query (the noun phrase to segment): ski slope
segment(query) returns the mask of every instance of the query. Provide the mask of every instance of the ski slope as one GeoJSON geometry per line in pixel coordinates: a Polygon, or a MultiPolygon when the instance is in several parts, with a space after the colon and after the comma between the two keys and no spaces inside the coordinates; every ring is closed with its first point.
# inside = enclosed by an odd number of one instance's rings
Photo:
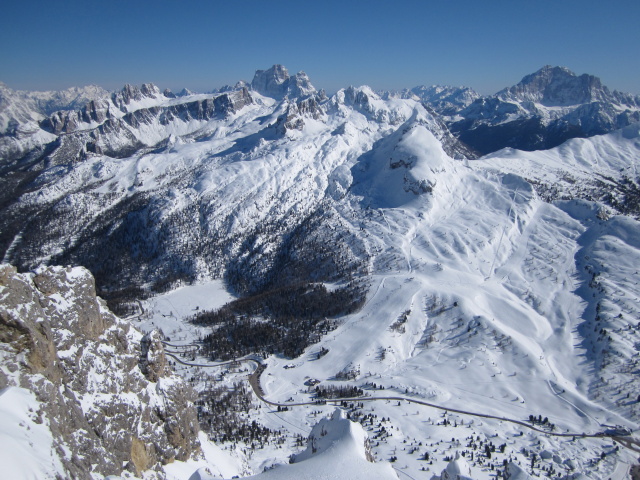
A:
{"type": "MultiPolygon", "coordinates": [[[[505,152],[467,163],[449,158],[433,135],[419,124],[408,124],[406,133],[387,136],[369,152],[336,169],[349,192],[338,199],[336,209],[353,230],[363,227],[362,239],[370,255],[370,289],[365,306],[295,360],[270,356],[261,382],[267,398],[275,402],[303,402],[312,398],[304,382],[316,378],[322,385],[352,383],[365,388],[367,395],[403,395],[456,409],[525,420],[531,415],[547,417],[557,432],[599,433],[609,425],[623,425],[633,430],[638,429],[637,384],[623,365],[635,365],[637,330],[631,319],[637,318],[637,287],[638,223],[626,217],[601,218],[599,205],[580,199],[544,202],[527,180],[552,175],[562,179],[557,166],[592,150],[590,168],[610,173],[625,161],[629,170],[637,163],[638,135],[631,129],[594,139],[576,140],[548,152],[505,152]],[[418,194],[404,188],[410,180],[425,180],[432,190],[418,194]],[[336,382],[335,374],[351,369],[357,372],[355,382],[336,382]],[[401,174],[388,166],[401,158],[412,164],[401,174]],[[592,328],[597,323],[612,330],[609,341],[592,328]],[[403,312],[409,312],[403,328],[393,327],[403,312]],[[316,359],[321,348],[328,349],[329,354],[316,359]],[[594,318],[598,302],[601,320],[594,318]],[[593,272],[603,285],[594,285],[593,272]],[[620,152],[612,161],[611,151],[620,152]]],[[[404,473],[417,478],[425,465],[407,446],[432,451],[429,472],[438,473],[447,467],[446,458],[465,448],[464,435],[497,438],[509,446],[503,456],[526,467],[529,461],[522,449],[532,449],[561,472],[587,472],[591,478],[624,477],[635,453],[615,447],[608,439],[568,440],[539,434],[502,422],[441,413],[406,403],[367,402],[363,411],[392,419],[394,433],[371,449],[380,461],[396,455],[404,473]],[[437,425],[444,417],[458,426],[437,425]]],[[[330,414],[328,406],[312,406],[281,412],[262,407],[256,415],[264,425],[285,428],[293,433],[308,434],[320,411],[330,414]]],[[[474,478],[491,478],[491,469],[475,463],[470,467],[474,478]]],[[[278,454],[257,455],[260,469],[277,460],[278,454]]],[[[309,144],[303,135],[294,141],[309,144]]]]}

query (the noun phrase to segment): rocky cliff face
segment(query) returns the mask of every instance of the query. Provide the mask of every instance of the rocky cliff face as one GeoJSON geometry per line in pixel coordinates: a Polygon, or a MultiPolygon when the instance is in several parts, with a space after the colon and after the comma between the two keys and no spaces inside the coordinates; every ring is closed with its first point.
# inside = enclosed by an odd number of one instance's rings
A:
{"type": "Polygon", "coordinates": [[[207,122],[215,118],[225,118],[234,114],[253,101],[248,89],[241,87],[232,91],[193,100],[182,100],[169,92],[162,93],[154,84],[144,84],[140,87],[126,85],[121,91],[90,100],[81,107],[63,109],[43,115],[36,112],[30,116],[19,112],[35,108],[28,101],[14,95],[3,96],[6,89],[0,85],[0,171],[5,174],[6,168],[40,169],[44,163],[48,166],[83,160],[87,155],[102,154],[118,158],[132,154],[141,149],[152,147],[159,148],[172,134],[185,135],[194,133],[207,122]],[[2,127],[4,120],[11,123],[11,128],[2,127]]]}
{"type": "Polygon", "coordinates": [[[140,476],[146,470],[145,478],[162,478],[161,465],[177,460],[185,460],[199,454],[198,429],[193,390],[178,377],[172,374],[167,364],[159,335],[155,333],[144,336],[129,324],[113,315],[96,295],[93,277],[83,268],[48,267],[29,274],[18,274],[13,266],[1,265],[0,270],[0,391],[13,387],[32,391],[40,404],[40,410],[34,413],[39,422],[49,426],[53,440],[51,451],[43,452],[34,447],[33,457],[57,457],[63,471],[51,472],[51,477],[90,479],[93,475],[121,474],[124,469],[140,476]]]}
{"type": "Polygon", "coordinates": [[[536,72],[526,76],[516,85],[505,89],[497,93],[495,96],[505,101],[526,102],[536,102],[549,107],[567,106],[595,102],[611,101],[611,94],[608,88],[604,86],[599,78],[592,75],[584,74],[578,76],[565,67],[555,67],[547,65],[536,72]]]}
{"type": "Polygon", "coordinates": [[[274,98],[280,99],[285,96],[293,98],[302,97],[314,94],[316,91],[310,81],[309,77],[303,72],[299,72],[295,75],[292,78],[284,66],[277,64],[266,70],[257,70],[251,84],[251,88],[262,95],[274,98]]]}

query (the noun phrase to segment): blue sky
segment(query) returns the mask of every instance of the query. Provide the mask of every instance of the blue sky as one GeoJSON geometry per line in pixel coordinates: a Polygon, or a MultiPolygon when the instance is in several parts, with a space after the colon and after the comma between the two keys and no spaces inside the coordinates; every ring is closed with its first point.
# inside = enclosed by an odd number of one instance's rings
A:
{"type": "Polygon", "coordinates": [[[575,72],[598,75],[609,88],[640,94],[640,54],[639,1],[510,0],[368,1],[232,1],[62,0],[10,0],[3,5],[0,17],[0,80],[15,89],[58,89],[76,85],[97,84],[112,90],[128,83],[152,82],[163,88],[205,91],[243,79],[251,81],[254,71],[280,62],[293,73],[304,69],[316,87],[332,92],[345,86],[367,84],[376,89],[396,89],[424,84],[467,85],[486,95],[513,84],[546,64],[567,66],[575,72]]]}

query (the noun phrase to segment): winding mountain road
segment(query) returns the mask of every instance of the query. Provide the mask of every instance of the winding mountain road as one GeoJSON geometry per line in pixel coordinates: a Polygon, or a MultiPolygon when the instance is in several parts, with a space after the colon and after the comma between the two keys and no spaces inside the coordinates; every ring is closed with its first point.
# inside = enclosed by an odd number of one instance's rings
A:
{"type": "MultiPolygon", "coordinates": [[[[623,437],[601,433],[590,434],[586,433],[557,433],[541,429],[521,420],[453,408],[403,396],[385,396],[334,398],[303,402],[274,402],[266,398],[260,383],[260,377],[266,368],[265,364],[254,358],[243,358],[227,362],[212,364],[204,364],[185,362],[173,353],[164,352],[181,364],[188,366],[203,367],[217,367],[245,362],[254,364],[254,370],[248,377],[249,384],[257,397],[263,402],[272,406],[287,407],[317,405],[322,403],[339,404],[343,402],[395,401],[406,402],[429,407],[436,409],[470,416],[507,422],[544,434],[560,437],[593,438],[608,437],[624,447],[640,454],[640,441],[630,436],[623,437]]],[[[166,346],[177,347],[200,347],[196,344],[186,345],[174,345],[164,342],[166,346]]]]}

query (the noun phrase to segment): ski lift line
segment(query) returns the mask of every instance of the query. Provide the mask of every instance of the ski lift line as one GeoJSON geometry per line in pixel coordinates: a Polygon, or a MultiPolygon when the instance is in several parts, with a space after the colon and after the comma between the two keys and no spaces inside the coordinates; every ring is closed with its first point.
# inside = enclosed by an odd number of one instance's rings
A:
{"type": "Polygon", "coordinates": [[[286,423],[295,428],[304,434],[306,435],[310,434],[308,430],[305,430],[291,422],[285,419],[281,416],[279,415],[275,412],[269,412],[272,414],[282,421],[282,422],[286,423]]]}
{"type": "Polygon", "coordinates": [[[405,475],[411,479],[414,480],[418,480],[414,477],[413,477],[407,473],[396,467],[392,465],[392,468],[397,472],[401,473],[405,475]]]}
{"type": "MultiPolygon", "coordinates": [[[[492,276],[494,268],[498,253],[500,251],[501,245],[506,229],[506,224],[503,229],[495,255],[487,278],[488,279],[492,276]]],[[[509,219],[513,210],[513,205],[518,191],[517,187],[514,193],[508,214],[509,219]]]]}
{"type": "Polygon", "coordinates": [[[560,394],[563,392],[556,392],[556,391],[552,384],[550,380],[547,380],[547,383],[552,393],[569,405],[576,409],[579,413],[580,412],[592,420],[597,423],[597,420],[586,412],[565,398],[560,394]]]}

